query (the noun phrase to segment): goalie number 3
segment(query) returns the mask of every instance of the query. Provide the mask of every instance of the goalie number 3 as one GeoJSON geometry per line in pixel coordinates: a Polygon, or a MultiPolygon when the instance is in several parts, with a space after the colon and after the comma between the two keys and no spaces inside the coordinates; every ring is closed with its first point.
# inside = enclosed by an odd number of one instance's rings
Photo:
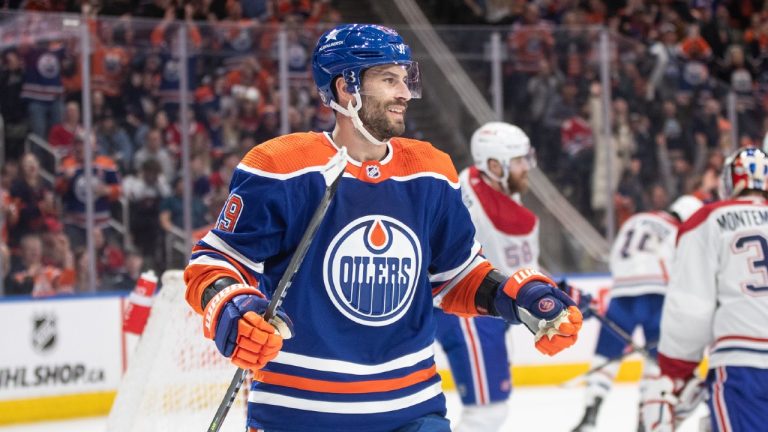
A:
{"type": "Polygon", "coordinates": [[[751,234],[735,238],[732,244],[733,251],[738,254],[747,252],[750,249],[754,248],[757,253],[748,259],[750,273],[761,275],[761,280],[758,286],[754,281],[743,282],[741,287],[748,291],[758,294],[768,294],[768,241],[764,236],[757,234],[751,234]]]}
{"type": "Polygon", "coordinates": [[[243,207],[243,202],[241,197],[236,194],[231,194],[223,208],[217,224],[217,229],[228,232],[233,232],[241,215],[243,207]]]}

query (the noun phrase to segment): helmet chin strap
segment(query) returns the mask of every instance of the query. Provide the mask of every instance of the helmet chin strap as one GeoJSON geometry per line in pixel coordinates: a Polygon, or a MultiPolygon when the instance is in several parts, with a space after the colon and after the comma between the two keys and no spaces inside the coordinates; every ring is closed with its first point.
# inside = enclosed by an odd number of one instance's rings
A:
{"type": "Polygon", "coordinates": [[[509,194],[507,178],[509,177],[509,167],[503,167],[503,174],[500,178],[494,174],[488,168],[482,172],[491,179],[496,182],[500,184],[503,190],[507,194],[509,194]]]}
{"type": "Polygon", "coordinates": [[[349,101],[347,108],[345,108],[332,100],[330,104],[330,107],[343,115],[349,117],[352,121],[354,127],[370,142],[375,145],[386,145],[390,140],[381,141],[372,136],[363,124],[359,116],[359,111],[362,107],[362,100],[359,92],[354,93],[356,105],[354,105],[352,100],[349,101]]]}

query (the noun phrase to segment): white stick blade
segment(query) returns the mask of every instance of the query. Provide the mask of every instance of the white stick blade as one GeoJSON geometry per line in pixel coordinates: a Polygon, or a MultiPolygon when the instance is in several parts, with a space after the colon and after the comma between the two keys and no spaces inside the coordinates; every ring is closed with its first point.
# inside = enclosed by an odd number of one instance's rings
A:
{"type": "Polygon", "coordinates": [[[324,167],[322,172],[325,181],[326,187],[330,186],[337,177],[342,174],[346,166],[347,160],[347,151],[346,147],[341,147],[335,156],[330,159],[328,163],[324,167]]]}

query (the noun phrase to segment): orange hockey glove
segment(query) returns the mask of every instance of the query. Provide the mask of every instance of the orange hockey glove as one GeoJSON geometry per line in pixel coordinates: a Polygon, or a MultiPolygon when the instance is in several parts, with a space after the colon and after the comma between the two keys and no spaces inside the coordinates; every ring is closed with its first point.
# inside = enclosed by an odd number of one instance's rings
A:
{"type": "Polygon", "coordinates": [[[234,284],[216,294],[204,309],[204,336],[214,340],[218,350],[226,357],[231,357],[232,363],[244,369],[258,370],[275,357],[282,347],[283,340],[292,337],[293,327],[291,321],[283,311],[279,309],[273,321],[274,326],[263,319],[262,315],[266,310],[268,302],[256,288],[241,284],[234,284]]]}
{"type": "Polygon", "coordinates": [[[578,333],[582,325],[583,318],[574,301],[567,295],[561,291],[553,281],[538,271],[531,269],[521,269],[513,274],[501,285],[501,289],[497,291],[494,305],[498,314],[510,323],[524,323],[535,335],[535,346],[541,352],[551,356],[571,346],[576,342],[578,333]]]}

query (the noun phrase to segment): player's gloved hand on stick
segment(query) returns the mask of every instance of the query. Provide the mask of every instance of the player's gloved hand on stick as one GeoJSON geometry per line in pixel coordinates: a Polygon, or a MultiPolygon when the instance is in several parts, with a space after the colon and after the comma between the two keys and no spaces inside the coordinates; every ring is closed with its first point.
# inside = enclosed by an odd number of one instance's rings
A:
{"type": "Polygon", "coordinates": [[[512,322],[522,322],[535,334],[536,348],[541,352],[548,355],[553,355],[572,345],[576,342],[578,333],[581,328],[583,318],[574,301],[559,289],[553,281],[538,271],[526,268],[513,273],[507,280],[503,282],[494,299],[494,306],[501,317],[512,322]]]}
{"type": "Polygon", "coordinates": [[[594,309],[592,309],[593,298],[590,294],[576,288],[571,285],[569,285],[566,279],[563,279],[558,282],[558,287],[570,297],[576,304],[579,310],[582,314],[584,320],[590,318],[593,314],[594,309]]]}
{"type": "Polygon", "coordinates": [[[640,411],[642,430],[646,432],[673,432],[677,426],[694,411],[698,404],[706,398],[706,388],[704,382],[695,377],[686,381],[680,380],[673,380],[670,376],[662,375],[654,378],[647,379],[641,389],[641,404],[640,411]]]}
{"type": "Polygon", "coordinates": [[[231,357],[231,362],[241,368],[253,370],[261,369],[276,356],[282,347],[283,339],[289,339],[293,334],[293,324],[285,313],[279,309],[271,324],[264,320],[263,315],[269,303],[261,292],[254,287],[242,284],[234,284],[217,293],[205,307],[203,328],[205,337],[214,340],[217,348],[224,356],[231,357]]]}

